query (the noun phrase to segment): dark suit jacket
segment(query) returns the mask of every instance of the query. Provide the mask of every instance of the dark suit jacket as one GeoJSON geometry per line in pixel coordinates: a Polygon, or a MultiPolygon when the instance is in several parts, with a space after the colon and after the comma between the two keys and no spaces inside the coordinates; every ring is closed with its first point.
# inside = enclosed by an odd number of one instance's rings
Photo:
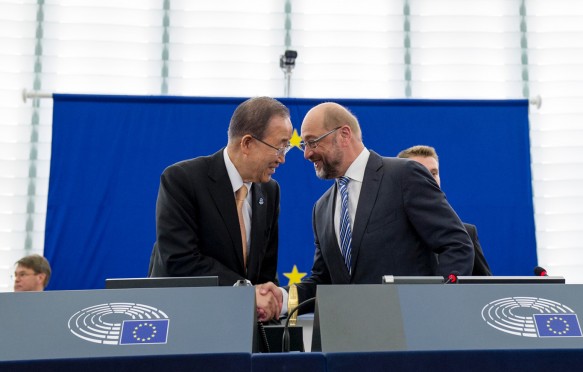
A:
{"type": "Polygon", "coordinates": [[[472,274],[474,276],[491,276],[492,273],[488,264],[485,257],[478,238],[477,229],[475,225],[464,223],[464,226],[470,237],[473,243],[475,256],[474,260],[474,264],[472,274]]]}
{"type": "Polygon", "coordinates": [[[301,301],[315,296],[316,284],[380,284],[383,275],[415,276],[438,275],[446,276],[453,271],[458,271],[460,275],[471,275],[474,260],[471,240],[457,215],[450,206],[441,190],[427,169],[418,163],[407,159],[385,158],[371,151],[365,172],[354,223],[352,241],[352,277],[347,271],[338,245],[333,223],[336,183],[317,201],[313,209],[313,228],[315,239],[315,256],[311,275],[302,283],[298,285],[298,293],[301,301]],[[438,265],[434,253],[439,255],[438,265]]]}
{"type": "Polygon", "coordinates": [[[224,162],[223,149],[213,155],[182,161],[166,168],[162,174],[156,208],[156,230],[157,240],[154,246],[151,259],[149,276],[159,277],[170,276],[190,276],[219,275],[219,285],[232,285],[239,279],[245,278],[256,284],[271,281],[277,283],[276,276],[278,248],[278,222],[280,195],[279,186],[275,180],[262,184],[253,183],[251,190],[252,194],[252,216],[249,259],[247,273],[244,269],[241,236],[233,190],[224,162]]]}

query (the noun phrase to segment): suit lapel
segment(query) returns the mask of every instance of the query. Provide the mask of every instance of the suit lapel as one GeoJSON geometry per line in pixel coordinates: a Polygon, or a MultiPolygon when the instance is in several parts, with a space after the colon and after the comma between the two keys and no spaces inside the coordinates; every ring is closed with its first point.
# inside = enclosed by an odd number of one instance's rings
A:
{"type": "Polygon", "coordinates": [[[255,276],[259,271],[259,263],[264,254],[265,244],[263,244],[264,240],[265,228],[267,224],[265,209],[267,205],[267,201],[260,184],[253,183],[252,188],[252,198],[251,205],[252,211],[251,234],[251,241],[248,265],[248,277],[251,278],[255,276]]]}
{"type": "Polygon", "coordinates": [[[352,235],[352,271],[355,272],[355,268],[364,233],[366,229],[373,208],[379,192],[382,178],[382,160],[379,155],[371,151],[365,170],[362,187],[360,193],[352,235]]]}
{"type": "Polygon", "coordinates": [[[241,268],[243,268],[243,260],[241,234],[239,227],[239,223],[232,185],[229,178],[224,161],[223,150],[221,150],[212,156],[208,174],[210,180],[209,185],[209,192],[217,208],[218,212],[221,216],[232,242],[232,248],[239,262],[241,268]]]}
{"type": "Polygon", "coordinates": [[[338,187],[336,182],[334,182],[334,186],[330,187],[330,191],[324,201],[323,206],[324,220],[328,222],[323,227],[323,232],[319,242],[322,250],[322,254],[326,257],[330,267],[339,268],[339,271],[331,272],[330,275],[334,278],[333,283],[338,284],[350,284],[350,276],[340,249],[334,225],[336,195],[338,191],[338,187]],[[331,215],[331,219],[327,217],[331,215]],[[328,244],[325,242],[331,242],[328,244]]]}

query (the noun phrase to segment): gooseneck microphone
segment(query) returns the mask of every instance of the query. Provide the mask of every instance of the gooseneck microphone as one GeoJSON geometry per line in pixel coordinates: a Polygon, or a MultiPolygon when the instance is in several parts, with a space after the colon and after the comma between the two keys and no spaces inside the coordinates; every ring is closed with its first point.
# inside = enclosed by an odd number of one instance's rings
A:
{"type": "Polygon", "coordinates": [[[539,266],[536,266],[534,269],[534,275],[537,276],[548,276],[547,271],[543,268],[539,266]]]}
{"type": "Polygon", "coordinates": [[[458,279],[459,273],[458,271],[452,271],[448,276],[448,278],[446,282],[443,284],[453,284],[457,283],[458,279]]]}
{"type": "MultiPolygon", "coordinates": [[[[289,352],[291,347],[290,340],[289,327],[290,319],[294,313],[295,313],[300,309],[309,304],[315,302],[316,298],[314,297],[304,301],[300,303],[293,309],[288,313],[288,317],[285,324],[282,337],[282,352],[289,352]]],[[[305,350],[300,350],[303,351],[305,350]]]]}

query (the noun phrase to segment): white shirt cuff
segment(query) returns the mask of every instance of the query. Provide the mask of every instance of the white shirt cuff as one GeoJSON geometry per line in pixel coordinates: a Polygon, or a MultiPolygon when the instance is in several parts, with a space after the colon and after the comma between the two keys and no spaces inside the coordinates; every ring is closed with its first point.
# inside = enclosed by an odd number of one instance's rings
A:
{"type": "Polygon", "coordinates": [[[282,292],[283,298],[282,311],[281,309],[280,317],[284,316],[287,314],[288,310],[288,299],[289,295],[287,291],[284,288],[280,287],[279,288],[282,292]]]}

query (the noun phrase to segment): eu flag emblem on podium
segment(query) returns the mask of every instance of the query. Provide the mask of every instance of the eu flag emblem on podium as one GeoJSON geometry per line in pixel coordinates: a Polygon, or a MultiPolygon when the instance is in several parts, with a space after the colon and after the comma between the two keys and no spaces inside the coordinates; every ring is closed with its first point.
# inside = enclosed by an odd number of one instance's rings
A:
{"type": "Polygon", "coordinates": [[[120,345],[141,344],[165,344],[167,341],[169,319],[158,319],[156,320],[129,320],[123,321],[120,341],[120,345]]]}
{"type": "Polygon", "coordinates": [[[578,319],[576,314],[534,314],[534,318],[539,337],[582,337],[582,334],[578,319]]]}

